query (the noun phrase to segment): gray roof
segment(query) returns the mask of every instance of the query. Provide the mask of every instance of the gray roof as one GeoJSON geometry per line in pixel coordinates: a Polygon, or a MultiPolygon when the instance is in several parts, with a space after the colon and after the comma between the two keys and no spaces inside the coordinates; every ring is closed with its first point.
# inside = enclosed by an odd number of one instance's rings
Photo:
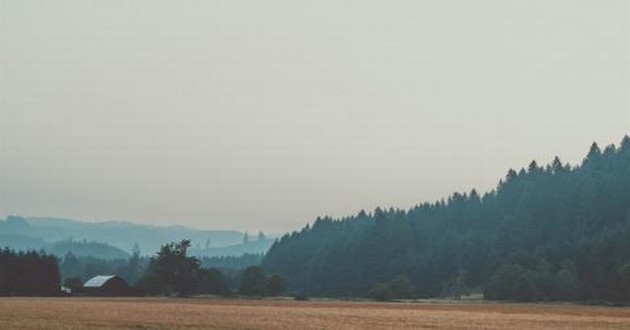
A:
{"type": "Polygon", "coordinates": [[[100,287],[106,283],[106,282],[115,277],[117,276],[115,275],[98,275],[100,276],[95,276],[87,281],[85,282],[84,287],[100,287]]]}

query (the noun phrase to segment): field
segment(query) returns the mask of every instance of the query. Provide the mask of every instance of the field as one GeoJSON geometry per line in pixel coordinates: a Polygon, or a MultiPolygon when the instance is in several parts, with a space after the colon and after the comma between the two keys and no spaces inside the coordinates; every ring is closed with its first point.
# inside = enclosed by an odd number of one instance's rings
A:
{"type": "Polygon", "coordinates": [[[274,329],[279,328],[302,329],[363,329],[367,328],[464,329],[630,329],[630,308],[593,307],[572,305],[468,303],[391,303],[270,300],[242,300],[191,298],[187,299],[169,298],[0,298],[0,329],[69,329],[102,328],[120,329],[124,328],[143,329],[211,328],[224,329],[274,329]]]}

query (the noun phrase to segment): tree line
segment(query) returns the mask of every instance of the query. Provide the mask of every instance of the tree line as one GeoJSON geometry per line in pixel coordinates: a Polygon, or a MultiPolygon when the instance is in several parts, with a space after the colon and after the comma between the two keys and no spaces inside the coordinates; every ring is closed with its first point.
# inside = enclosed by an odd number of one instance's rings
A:
{"type": "Polygon", "coordinates": [[[626,136],[618,147],[610,145],[603,150],[594,142],[580,166],[565,165],[558,157],[543,167],[533,160],[527,168],[509,171],[494,190],[481,195],[475,190],[465,193],[455,193],[446,199],[418,205],[408,210],[378,208],[370,213],[362,211],[355,215],[340,219],[324,217],[298,231],[286,235],[273,245],[263,260],[263,269],[286,277],[288,289],[308,295],[327,296],[359,296],[383,299],[449,296],[456,298],[468,292],[483,292],[487,299],[531,301],[552,300],[583,300],[630,301],[630,138],[626,136]]]}
{"type": "Polygon", "coordinates": [[[186,254],[190,245],[189,239],[163,245],[154,257],[141,257],[137,247],[129,259],[109,260],[90,257],[76,257],[70,252],[61,259],[41,251],[16,252],[8,249],[0,250],[0,296],[12,295],[19,296],[30,295],[37,296],[62,294],[61,283],[75,294],[81,294],[83,283],[92,277],[98,275],[117,275],[123,278],[139,293],[147,295],[157,295],[180,296],[204,294],[222,295],[235,294],[247,296],[272,296],[284,293],[284,279],[278,275],[267,276],[262,268],[255,263],[263,257],[259,255],[245,255],[241,257],[222,257],[198,259],[186,254]],[[216,264],[230,266],[224,269],[202,266],[216,264]]]}
{"type": "Polygon", "coordinates": [[[123,278],[139,292],[148,295],[182,296],[203,294],[220,295],[238,294],[248,296],[257,296],[278,295],[284,292],[284,280],[278,276],[267,277],[258,265],[263,256],[248,254],[238,257],[217,257],[200,259],[188,255],[188,251],[191,245],[190,239],[177,242],[173,242],[163,245],[154,257],[141,257],[138,249],[134,249],[132,257],[127,260],[107,260],[84,257],[76,258],[70,253],[65,256],[61,263],[61,268],[64,279],[64,284],[75,292],[81,292],[81,284],[93,276],[101,274],[114,274],[123,278]],[[262,290],[259,283],[263,283],[262,290]]]}
{"type": "Polygon", "coordinates": [[[0,251],[0,296],[42,296],[55,295],[59,294],[59,290],[60,276],[57,264],[57,258],[51,255],[41,252],[32,251],[26,252],[17,252],[6,248],[0,251]]]}
{"type": "MultiPolygon", "coordinates": [[[[173,242],[162,246],[160,250],[155,257],[151,258],[143,276],[137,283],[137,287],[147,294],[172,295],[208,294],[225,295],[232,293],[229,282],[221,271],[215,267],[205,268],[201,267],[202,262],[195,257],[187,255],[187,251],[190,246],[190,240],[183,240],[179,242],[173,242]]],[[[237,293],[246,296],[273,296],[282,294],[284,290],[284,279],[276,273],[269,278],[262,268],[252,264],[240,272],[239,284],[237,293]]],[[[231,264],[239,264],[234,258],[220,259],[214,261],[227,261],[231,264]]],[[[244,263],[257,259],[252,255],[245,255],[244,263]]]]}

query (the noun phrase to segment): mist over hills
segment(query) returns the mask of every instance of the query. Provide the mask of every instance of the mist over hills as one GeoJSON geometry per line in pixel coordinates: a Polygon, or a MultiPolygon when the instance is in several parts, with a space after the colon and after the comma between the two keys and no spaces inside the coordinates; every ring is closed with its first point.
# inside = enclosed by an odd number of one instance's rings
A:
{"type": "Polygon", "coordinates": [[[108,259],[128,257],[134,245],[138,245],[142,255],[152,255],[165,243],[186,239],[191,240],[195,254],[201,256],[238,255],[246,253],[264,253],[272,243],[272,239],[243,243],[244,233],[232,230],[201,230],[180,226],[156,226],[136,224],[129,222],[114,221],[97,223],[90,223],[67,219],[54,218],[9,216],[4,220],[0,220],[0,246],[21,250],[38,250],[43,249],[56,255],[63,255],[69,251],[78,256],[90,256],[108,259]]]}

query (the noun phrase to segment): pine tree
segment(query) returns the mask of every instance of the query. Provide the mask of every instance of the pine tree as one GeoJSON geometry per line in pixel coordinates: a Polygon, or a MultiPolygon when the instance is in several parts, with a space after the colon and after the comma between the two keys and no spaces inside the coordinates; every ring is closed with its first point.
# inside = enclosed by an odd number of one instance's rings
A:
{"type": "Polygon", "coordinates": [[[245,232],[243,238],[243,244],[248,244],[249,242],[249,237],[248,232],[245,232]]]}

